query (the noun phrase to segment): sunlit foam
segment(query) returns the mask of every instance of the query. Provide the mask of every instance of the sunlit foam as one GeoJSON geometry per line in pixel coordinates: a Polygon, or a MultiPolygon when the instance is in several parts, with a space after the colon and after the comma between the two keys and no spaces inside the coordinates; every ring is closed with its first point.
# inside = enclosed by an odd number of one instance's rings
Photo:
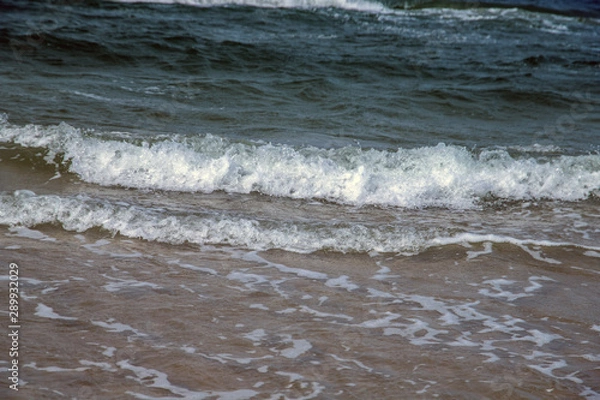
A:
{"type": "Polygon", "coordinates": [[[323,149],[312,147],[294,148],[286,145],[238,143],[214,136],[188,138],[174,137],[147,142],[132,139],[118,139],[82,133],[66,124],[48,127],[32,125],[21,127],[0,123],[0,141],[10,142],[27,147],[41,147],[47,150],[46,160],[51,163],[57,155],[61,155],[69,169],[85,181],[106,186],[196,192],[224,191],[234,193],[258,192],[265,195],[303,199],[321,199],[347,205],[379,205],[414,208],[443,207],[463,209],[475,207],[487,197],[514,200],[549,199],[572,201],[585,199],[600,188],[600,155],[563,156],[552,158],[513,158],[506,150],[484,150],[476,154],[462,147],[444,145],[389,151],[357,148],[323,149]]]}

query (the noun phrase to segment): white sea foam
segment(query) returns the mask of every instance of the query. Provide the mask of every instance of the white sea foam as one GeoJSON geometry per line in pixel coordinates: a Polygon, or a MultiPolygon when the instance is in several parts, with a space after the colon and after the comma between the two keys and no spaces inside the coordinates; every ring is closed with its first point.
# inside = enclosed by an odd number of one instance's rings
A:
{"type": "Polygon", "coordinates": [[[306,352],[312,348],[312,344],[308,341],[304,339],[292,339],[291,336],[288,336],[285,341],[287,343],[291,343],[292,347],[281,350],[280,353],[283,357],[292,359],[297,357],[306,352]]]}
{"type": "Polygon", "coordinates": [[[52,308],[40,303],[37,304],[35,315],[45,318],[63,320],[77,320],[77,318],[71,317],[62,316],[56,313],[52,308]]]}
{"type": "Polygon", "coordinates": [[[600,155],[563,156],[552,158],[512,158],[506,150],[485,150],[476,154],[462,147],[442,145],[393,151],[365,150],[354,147],[335,149],[321,149],[313,147],[294,148],[286,145],[237,143],[213,136],[189,138],[173,137],[151,142],[86,134],[66,124],[47,127],[32,125],[21,127],[5,123],[0,125],[0,141],[47,149],[46,161],[53,160],[56,154],[62,155],[70,170],[85,181],[106,186],[118,185],[132,188],[208,192],[219,190],[234,193],[258,192],[266,195],[304,199],[316,198],[344,204],[359,205],[370,204],[413,208],[430,207],[469,208],[488,196],[514,200],[549,199],[572,201],[584,199],[600,188],[600,155]]]}
{"type": "Polygon", "coordinates": [[[201,353],[199,354],[208,359],[219,361],[223,364],[227,364],[229,361],[233,361],[239,364],[245,365],[250,364],[254,361],[268,359],[273,358],[273,356],[269,355],[264,356],[256,358],[246,357],[237,357],[228,353],[222,353],[213,355],[209,355],[201,353]]]}
{"type": "Polygon", "coordinates": [[[101,274],[110,281],[102,287],[109,292],[117,292],[126,289],[140,288],[147,287],[157,290],[163,288],[159,285],[149,282],[138,281],[134,279],[122,279],[109,276],[105,274],[101,274]]]}
{"type": "Polygon", "coordinates": [[[8,230],[12,233],[8,236],[22,237],[36,240],[51,241],[56,241],[56,239],[48,236],[39,231],[30,229],[26,227],[21,226],[17,227],[13,227],[8,230]]]}
{"type": "MultiPolygon", "coordinates": [[[[575,246],[597,252],[600,248],[547,240],[521,239],[505,235],[462,233],[451,234],[449,230],[411,227],[403,224],[378,224],[351,222],[338,222],[313,224],[291,220],[278,221],[264,220],[258,217],[243,217],[231,214],[197,213],[179,215],[163,210],[138,206],[112,203],[103,199],[96,199],[85,196],[64,197],[52,195],[36,195],[30,192],[0,193],[0,224],[12,226],[33,226],[50,223],[60,225],[68,231],[82,232],[94,228],[99,228],[128,237],[175,244],[188,242],[200,245],[227,245],[255,250],[280,249],[304,253],[322,250],[331,250],[345,252],[394,252],[419,251],[434,246],[470,243],[510,243],[527,250],[529,246],[575,246]]],[[[332,277],[323,273],[300,268],[292,268],[278,263],[266,263],[281,272],[318,280],[330,280],[329,285],[343,287],[350,290],[357,288],[344,277],[332,277]]],[[[528,250],[529,254],[540,260],[552,263],[557,261],[542,257],[539,250],[528,250]]],[[[243,256],[249,261],[265,262],[254,251],[243,256]]],[[[186,264],[182,267],[216,275],[213,269],[199,268],[186,264]]],[[[101,251],[98,247],[108,242],[100,241],[85,247],[97,252],[101,251]]],[[[245,284],[254,285],[261,282],[254,280],[245,284]]],[[[240,281],[241,277],[232,276],[230,278],[240,281]]]]}
{"type": "Polygon", "coordinates": [[[217,271],[211,268],[203,267],[199,267],[191,264],[183,263],[182,263],[178,260],[173,260],[168,262],[168,264],[175,264],[183,268],[191,270],[209,274],[212,275],[218,275],[217,271]]]}
{"type": "Polygon", "coordinates": [[[531,368],[534,369],[543,374],[554,379],[565,380],[572,381],[578,383],[584,383],[581,379],[574,376],[575,374],[579,373],[578,371],[572,374],[565,376],[560,376],[555,373],[555,371],[567,366],[566,360],[559,360],[557,361],[552,361],[544,363],[544,365],[527,365],[531,368]]]}
{"type": "Polygon", "coordinates": [[[408,318],[413,323],[409,324],[403,324],[395,323],[394,327],[384,328],[383,333],[385,336],[394,335],[400,335],[409,340],[411,344],[418,346],[433,344],[438,343],[442,340],[437,337],[437,335],[449,333],[447,330],[440,330],[432,328],[428,323],[415,318],[408,318]]]}
{"type": "Polygon", "coordinates": [[[126,324],[115,322],[111,317],[107,322],[99,321],[91,321],[92,324],[103,328],[107,330],[107,332],[116,333],[126,332],[130,331],[134,333],[135,335],[140,336],[147,336],[146,334],[141,332],[134,328],[126,324]]]}
{"type": "MultiPolygon", "coordinates": [[[[169,380],[168,375],[161,371],[131,364],[128,360],[123,360],[116,363],[120,368],[124,370],[130,371],[136,375],[132,378],[144,387],[158,388],[174,395],[178,398],[192,400],[197,400],[217,397],[221,399],[238,400],[249,399],[258,395],[258,392],[248,389],[242,389],[228,392],[224,391],[219,392],[213,391],[204,392],[192,390],[172,384],[169,380]]],[[[130,392],[126,393],[137,398],[143,399],[156,398],[154,397],[149,397],[140,393],[130,392]]]]}
{"type": "Polygon", "coordinates": [[[341,277],[335,278],[330,279],[325,282],[325,285],[329,287],[338,287],[343,288],[349,291],[352,291],[359,288],[359,286],[353,283],[348,280],[348,276],[342,275],[341,277]]]}
{"type": "MultiPolygon", "coordinates": [[[[46,223],[61,224],[66,230],[80,232],[97,227],[129,237],[170,243],[225,244],[254,249],[264,249],[277,248],[300,252],[310,252],[322,249],[333,249],[339,251],[367,251],[373,249],[380,251],[395,251],[408,248],[413,249],[423,243],[419,234],[410,229],[399,227],[383,232],[374,227],[344,225],[315,227],[298,225],[290,222],[282,222],[278,225],[267,222],[233,216],[197,215],[180,216],[165,214],[154,210],[133,206],[117,205],[84,197],[37,196],[30,193],[17,192],[12,195],[0,194],[0,224],[33,226],[46,223]]],[[[283,271],[318,279],[328,278],[325,275],[301,269],[291,269],[283,265],[272,265],[283,271]]]]}
{"type": "Polygon", "coordinates": [[[100,347],[104,348],[104,350],[102,353],[104,356],[109,357],[113,357],[117,349],[115,347],[107,346],[100,345],[100,347]]]}
{"type": "Polygon", "coordinates": [[[485,289],[480,289],[479,293],[488,297],[500,299],[504,299],[509,302],[511,302],[524,297],[529,297],[535,295],[532,293],[544,287],[537,281],[554,281],[553,279],[543,276],[531,276],[528,280],[530,284],[526,287],[522,287],[523,285],[511,280],[507,280],[502,278],[500,279],[487,280],[481,283],[491,286],[493,290],[485,289]],[[504,286],[513,287],[518,287],[518,291],[514,292],[503,288],[504,286]]]}
{"type": "Polygon", "coordinates": [[[481,255],[491,254],[492,252],[492,243],[488,242],[484,243],[484,250],[480,251],[467,251],[467,259],[469,260],[477,257],[481,255]]]}
{"type": "Polygon", "coordinates": [[[117,371],[111,364],[103,362],[97,362],[86,360],[79,360],[79,363],[83,365],[93,367],[97,367],[101,369],[102,370],[110,372],[115,372],[117,371]]]}
{"type": "Polygon", "coordinates": [[[127,3],[147,3],[176,4],[203,7],[244,6],[267,8],[296,8],[303,9],[326,8],[336,8],[369,12],[377,12],[386,10],[386,7],[379,3],[365,0],[112,0],[127,3]]]}
{"type": "MultiPolygon", "coordinates": [[[[339,319],[349,321],[353,320],[353,317],[350,316],[345,314],[337,314],[327,313],[316,310],[304,305],[300,306],[299,311],[313,315],[316,317],[320,318],[339,319]]],[[[296,309],[291,309],[294,310],[296,309]]]]}
{"type": "Polygon", "coordinates": [[[549,343],[554,340],[561,339],[565,339],[561,336],[556,334],[544,333],[536,329],[526,331],[531,335],[517,338],[514,340],[529,341],[534,342],[536,346],[540,347],[545,345],[549,343]]]}
{"type": "MultiPolygon", "coordinates": [[[[526,250],[528,245],[553,247],[560,246],[570,246],[579,247],[592,250],[600,250],[600,247],[581,246],[574,243],[566,242],[556,242],[548,240],[520,239],[514,237],[492,234],[461,233],[453,236],[440,236],[433,239],[428,243],[432,246],[438,245],[438,246],[455,244],[476,243],[486,242],[497,243],[506,243],[515,245],[520,247],[524,250],[526,250]]],[[[539,252],[529,250],[528,253],[538,260],[547,262],[552,264],[556,263],[556,260],[539,257],[539,252]]]]}
{"type": "Polygon", "coordinates": [[[501,288],[504,286],[513,286],[516,282],[510,280],[502,279],[495,279],[493,280],[489,280],[482,282],[493,287],[493,291],[487,289],[483,289],[479,290],[479,293],[485,296],[496,298],[505,299],[510,302],[511,302],[520,298],[525,297],[531,296],[531,294],[525,293],[515,293],[511,291],[501,288]]]}
{"type": "Polygon", "coordinates": [[[255,329],[255,330],[243,336],[246,338],[252,341],[253,341],[255,346],[259,345],[261,341],[265,339],[267,335],[264,329],[255,329]]]}
{"type": "Polygon", "coordinates": [[[66,372],[75,371],[80,372],[88,370],[90,367],[67,368],[66,368],[54,366],[42,367],[38,367],[36,362],[31,362],[24,365],[22,366],[29,368],[30,368],[41,371],[52,372],[66,372]]]}

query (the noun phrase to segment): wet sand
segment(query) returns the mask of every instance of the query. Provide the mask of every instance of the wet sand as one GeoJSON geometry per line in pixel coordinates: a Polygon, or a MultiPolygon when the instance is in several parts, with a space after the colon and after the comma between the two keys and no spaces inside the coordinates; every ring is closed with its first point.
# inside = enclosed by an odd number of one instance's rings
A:
{"type": "MultiPolygon", "coordinates": [[[[19,373],[21,384],[18,393],[9,389],[4,377],[0,398],[45,399],[264,399],[439,398],[445,399],[598,398],[600,391],[600,253],[573,247],[540,248],[492,243],[440,246],[416,255],[315,253],[299,254],[281,251],[255,252],[224,247],[176,246],[115,237],[97,230],[75,235],[46,225],[35,229],[3,228],[0,255],[4,268],[0,296],[7,300],[9,262],[19,265],[20,302],[19,373]]],[[[2,373],[7,376],[9,339],[3,334],[2,373]]]]}

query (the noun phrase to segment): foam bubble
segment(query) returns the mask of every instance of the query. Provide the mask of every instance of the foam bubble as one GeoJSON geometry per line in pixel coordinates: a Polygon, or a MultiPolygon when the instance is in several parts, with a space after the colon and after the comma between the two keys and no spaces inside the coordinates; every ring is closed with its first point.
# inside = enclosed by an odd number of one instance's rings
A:
{"type": "Polygon", "coordinates": [[[81,372],[90,369],[90,367],[67,368],[60,367],[54,366],[42,367],[38,367],[36,362],[31,362],[23,365],[25,366],[23,367],[31,368],[39,371],[54,372],[67,372],[74,371],[81,372]]]}
{"type": "Polygon", "coordinates": [[[590,250],[583,253],[585,256],[592,257],[600,258],[600,252],[590,250]]]}
{"type": "Polygon", "coordinates": [[[89,321],[94,325],[101,327],[112,333],[132,332],[138,336],[149,336],[143,333],[132,327],[126,324],[115,322],[111,317],[107,322],[99,321],[89,321]]]}
{"type": "Polygon", "coordinates": [[[52,308],[40,303],[37,304],[35,315],[45,318],[53,319],[68,320],[77,320],[77,318],[72,317],[68,317],[62,316],[54,312],[52,308]]]}
{"type": "Polygon", "coordinates": [[[280,353],[283,357],[292,359],[296,358],[306,352],[312,348],[312,344],[308,341],[304,339],[292,339],[290,335],[285,341],[287,343],[291,343],[292,347],[281,350],[280,353]]]}
{"type": "Polygon", "coordinates": [[[9,228],[9,232],[11,232],[10,236],[22,237],[36,240],[49,241],[56,241],[56,239],[48,236],[39,231],[30,229],[26,227],[21,226],[9,228]]]}

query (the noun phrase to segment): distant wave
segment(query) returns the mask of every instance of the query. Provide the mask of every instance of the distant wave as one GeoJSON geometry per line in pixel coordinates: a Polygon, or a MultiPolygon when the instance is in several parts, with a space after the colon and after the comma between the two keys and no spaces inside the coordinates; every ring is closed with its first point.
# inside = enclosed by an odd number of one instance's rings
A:
{"type": "Polygon", "coordinates": [[[66,124],[45,127],[37,125],[16,126],[4,121],[0,126],[0,141],[26,147],[45,148],[45,160],[51,164],[57,155],[68,170],[87,182],[105,186],[120,186],[130,188],[193,192],[223,191],[233,193],[257,192],[265,195],[303,199],[320,199],[347,205],[376,205],[412,208],[437,207],[465,209],[474,207],[487,198],[514,200],[544,199],[574,201],[585,199],[600,189],[600,154],[573,156],[564,155],[549,157],[545,155],[514,157],[505,149],[486,150],[476,153],[462,147],[445,145],[388,151],[350,147],[327,149],[312,147],[295,148],[287,145],[233,142],[217,136],[189,137],[163,137],[150,142],[124,134],[102,135],[85,133],[66,124]]]}
{"type": "Polygon", "coordinates": [[[201,7],[238,6],[244,6],[268,8],[294,8],[303,9],[326,8],[336,8],[361,11],[370,12],[376,12],[383,11],[387,8],[383,4],[366,0],[113,0],[124,3],[150,3],[187,5],[201,7]]]}
{"type": "Polygon", "coordinates": [[[335,8],[369,12],[384,12],[393,10],[453,9],[498,8],[502,9],[511,8],[517,8],[528,11],[577,17],[600,18],[600,5],[592,0],[573,1],[569,0],[556,0],[543,2],[527,0],[504,0],[486,1],[452,0],[384,0],[380,1],[358,0],[111,0],[116,2],[129,3],[177,4],[201,7],[244,6],[267,8],[295,8],[302,9],[335,8]]]}
{"type": "Polygon", "coordinates": [[[544,1],[528,0],[493,0],[487,1],[465,0],[383,0],[382,3],[390,8],[414,10],[436,8],[441,9],[496,8],[504,9],[509,8],[517,8],[528,11],[542,13],[555,14],[576,17],[600,18],[600,4],[594,0],[548,0],[544,1]]]}

